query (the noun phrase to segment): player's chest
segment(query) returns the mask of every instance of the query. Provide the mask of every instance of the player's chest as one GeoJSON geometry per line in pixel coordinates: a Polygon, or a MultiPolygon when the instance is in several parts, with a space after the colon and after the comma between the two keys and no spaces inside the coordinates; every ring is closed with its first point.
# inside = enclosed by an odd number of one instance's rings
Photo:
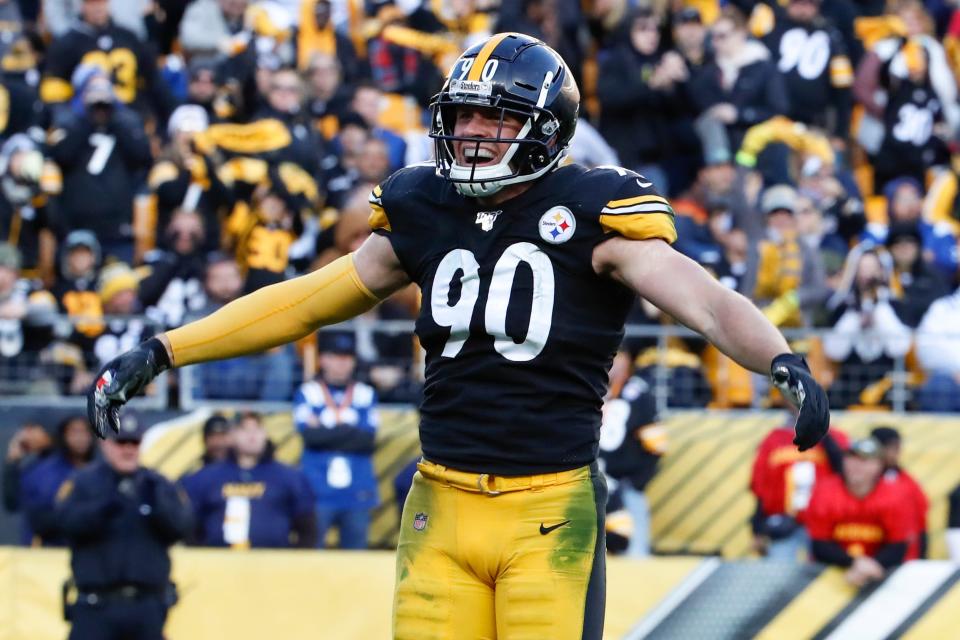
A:
{"type": "Polygon", "coordinates": [[[555,330],[559,316],[565,312],[564,300],[576,297],[576,292],[590,288],[597,278],[592,269],[590,258],[592,247],[588,226],[565,205],[523,211],[485,210],[464,212],[456,223],[438,228],[433,249],[427,258],[419,280],[424,297],[416,330],[427,350],[452,359],[465,347],[491,345],[509,360],[526,361],[538,356],[555,330]]]}

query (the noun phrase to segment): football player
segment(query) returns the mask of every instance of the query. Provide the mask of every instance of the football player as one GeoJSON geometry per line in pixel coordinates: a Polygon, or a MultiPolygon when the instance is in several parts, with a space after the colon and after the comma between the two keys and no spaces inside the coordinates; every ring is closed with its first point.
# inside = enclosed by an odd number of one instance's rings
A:
{"type": "Polygon", "coordinates": [[[116,426],[120,406],[165,369],[265,350],[362,313],[413,280],[424,294],[416,331],[427,353],[420,431],[424,456],[405,505],[398,548],[393,630],[395,638],[514,637],[601,638],[604,612],[604,484],[596,465],[601,408],[610,362],[622,338],[625,317],[637,293],[705,336],[736,361],[755,371],[771,372],[774,381],[799,408],[795,442],[802,450],[814,446],[828,430],[827,398],[800,357],[791,354],[783,337],[748,300],[723,287],[698,265],[669,246],[675,238],[672,208],[643,176],[620,168],[589,169],[561,162],[575,127],[581,95],[567,66],[555,51],[533,37],[503,32],[466,51],[454,65],[441,92],[433,99],[431,134],[436,146],[435,164],[408,167],[393,174],[372,192],[371,235],[359,250],[311,274],[261,289],[208,317],[152,339],[107,365],[90,393],[88,405],[99,435],[116,426]]]}

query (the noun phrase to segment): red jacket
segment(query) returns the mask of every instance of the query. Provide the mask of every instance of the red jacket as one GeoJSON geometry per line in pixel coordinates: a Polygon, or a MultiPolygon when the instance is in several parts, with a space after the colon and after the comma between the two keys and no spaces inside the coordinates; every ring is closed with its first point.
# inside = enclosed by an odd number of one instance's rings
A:
{"type": "Polygon", "coordinates": [[[896,468],[887,470],[882,478],[882,482],[893,484],[908,497],[913,506],[914,518],[910,541],[905,557],[905,561],[919,559],[921,555],[921,543],[927,529],[927,514],[929,507],[929,502],[920,484],[908,473],[902,469],[896,468]]]}
{"type": "MultiPolygon", "coordinates": [[[[822,443],[801,453],[793,443],[794,428],[784,426],[772,430],[759,445],[753,468],[750,489],[757,496],[764,516],[783,514],[795,515],[806,507],[815,484],[823,478],[834,474],[822,443]],[[808,473],[813,464],[813,474],[808,473]]],[[[831,429],[830,434],[843,450],[848,446],[848,438],[842,431],[831,429]]]]}
{"type": "Polygon", "coordinates": [[[863,555],[874,556],[882,546],[892,543],[910,542],[916,523],[912,505],[902,485],[880,480],[872,492],[862,499],[858,499],[849,493],[841,476],[834,475],[818,481],[804,519],[812,540],[837,542],[852,557],[863,555]]]}

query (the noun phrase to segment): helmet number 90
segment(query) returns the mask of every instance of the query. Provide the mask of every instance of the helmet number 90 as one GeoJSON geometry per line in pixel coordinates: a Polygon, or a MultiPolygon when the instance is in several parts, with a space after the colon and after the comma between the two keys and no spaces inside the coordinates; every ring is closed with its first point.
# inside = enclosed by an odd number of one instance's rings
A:
{"type": "MultiPolygon", "coordinates": [[[[495,338],[494,346],[497,352],[511,361],[525,362],[533,359],[544,349],[551,328],[555,287],[554,271],[549,257],[532,243],[522,242],[509,246],[495,265],[491,279],[484,316],[484,324],[487,333],[495,338]],[[525,339],[519,345],[506,332],[506,317],[516,271],[521,261],[526,263],[533,273],[533,296],[529,322],[525,339]]],[[[467,250],[457,249],[446,254],[437,267],[431,294],[431,310],[434,321],[437,325],[450,328],[450,334],[441,356],[451,358],[458,356],[470,334],[470,324],[480,291],[479,266],[473,253],[467,250]],[[451,285],[459,273],[461,291],[459,300],[451,306],[449,299],[451,285]]]]}
{"type": "MultiPolygon", "coordinates": [[[[489,59],[484,65],[480,75],[480,80],[486,82],[492,80],[498,68],[499,62],[497,59],[489,59]]],[[[459,74],[457,79],[462,81],[465,80],[476,59],[474,58],[465,58],[460,64],[459,74]]]]}

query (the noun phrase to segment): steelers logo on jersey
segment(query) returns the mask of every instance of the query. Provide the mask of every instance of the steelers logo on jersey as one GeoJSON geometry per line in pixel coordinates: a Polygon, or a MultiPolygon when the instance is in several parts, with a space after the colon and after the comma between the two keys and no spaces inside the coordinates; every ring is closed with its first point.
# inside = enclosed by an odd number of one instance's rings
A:
{"type": "Polygon", "coordinates": [[[558,206],[550,209],[544,213],[539,222],[539,231],[541,238],[552,244],[560,244],[566,242],[572,238],[576,228],[576,220],[569,208],[562,206],[558,206]]]}

